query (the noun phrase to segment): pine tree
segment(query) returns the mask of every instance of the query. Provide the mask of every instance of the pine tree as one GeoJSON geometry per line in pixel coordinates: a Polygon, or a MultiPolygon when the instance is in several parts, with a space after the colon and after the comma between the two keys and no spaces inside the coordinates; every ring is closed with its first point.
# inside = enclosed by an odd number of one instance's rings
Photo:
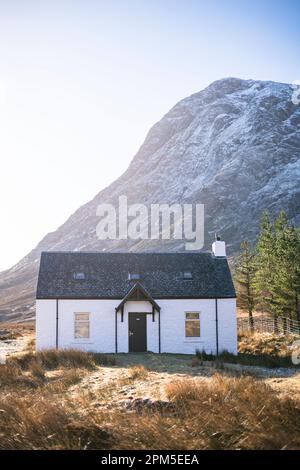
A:
{"type": "Polygon", "coordinates": [[[251,250],[248,242],[244,241],[241,245],[241,253],[238,258],[237,262],[236,271],[236,280],[238,288],[238,303],[241,307],[246,309],[248,312],[250,326],[252,333],[254,330],[254,325],[253,314],[255,299],[254,279],[255,273],[254,254],[251,250]]]}
{"type": "Polygon", "coordinates": [[[292,226],[290,226],[286,215],[282,210],[274,224],[275,230],[275,250],[277,263],[274,277],[274,281],[273,292],[274,290],[273,306],[275,313],[284,317],[284,325],[286,318],[295,318],[300,321],[299,303],[300,291],[300,231],[292,226]]]}
{"type": "Polygon", "coordinates": [[[262,216],[260,233],[256,247],[255,268],[255,273],[254,286],[256,291],[259,295],[259,307],[265,311],[271,313],[273,312],[273,297],[274,279],[276,260],[276,256],[274,250],[275,241],[274,228],[270,220],[268,212],[266,210],[262,216]]]}
{"type": "Polygon", "coordinates": [[[261,229],[256,249],[255,268],[256,266],[254,285],[260,300],[260,306],[266,311],[273,314],[275,326],[275,331],[278,331],[278,318],[282,317],[285,330],[287,318],[295,318],[300,322],[300,231],[289,224],[287,216],[285,212],[281,211],[273,224],[271,223],[267,211],[263,215],[261,229]]]}
{"type": "Polygon", "coordinates": [[[274,258],[275,260],[272,290],[273,291],[272,300],[272,310],[277,317],[283,317],[284,330],[286,333],[286,318],[291,316],[290,303],[287,294],[287,284],[289,280],[288,266],[289,250],[288,242],[289,238],[289,228],[287,216],[284,211],[281,211],[274,223],[274,258]]]}

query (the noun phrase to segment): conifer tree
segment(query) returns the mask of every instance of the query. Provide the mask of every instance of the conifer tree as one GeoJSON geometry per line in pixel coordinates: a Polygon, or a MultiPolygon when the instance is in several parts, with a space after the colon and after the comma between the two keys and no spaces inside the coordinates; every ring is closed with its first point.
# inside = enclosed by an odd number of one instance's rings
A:
{"type": "Polygon", "coordinates": [[[300,230],[290,226],[286,215],[282,210],[274,224],[275,230],[275,244],[276,266],[273,289],[274,294],[273,299],[273,308],[277,315],[281,315],[285,318],[294,318],[300,320],[299,304],[300,290],[300,230]]]}
{"type": "Polygon", "coordinates": [[[271,223],[267,211],[263,215],[260,233],[256,249],[255,267],[256,267],[254,283],[255,288],[258,295],[259,304],[264,310],[273,314],[275,326],[275,331],[278,331],[278,318],[282,317],[286,329],[286,318],[292,318],[300,320],[300,230],[290,225],[286,213],[282,210],[273,224],[271,223]]]}
{"type": "Polygon", "coordinates": [[[273,226],[271,222],[267,211],[265,211],[262,216],[260,232],[256,247],[255,268],[255,273],[254,286],[256,291],[259,295],[258,300],[259,307],[263,309],[264,311],[272,313],[273,290],[276,259],[274,251],[275,238],[273,226]]]}
{"type": "Polygon", "coordinates": [[[248,313],[249,322],[251,331],[254,332],[254,325],[253,314],[255,299],[254,279],[255,273],[254,257],[254,253],[251,249],[247,240],[241,243],[241,253],[238,258],[237,262],[236,271],[236,278],[238,294],[238,303],[241,307],[246,309],[248,313]]]}

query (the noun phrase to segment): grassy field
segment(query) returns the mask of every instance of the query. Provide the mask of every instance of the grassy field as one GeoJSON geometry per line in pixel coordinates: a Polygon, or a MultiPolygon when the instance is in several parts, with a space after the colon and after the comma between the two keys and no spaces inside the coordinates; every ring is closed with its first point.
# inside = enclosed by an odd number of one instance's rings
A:
{"type": "MultiPolygon", "coordinates": [[[[52,350],[35,354],[32,333],[25,330],[20,332],[20,338],[28,334],[27,350],[10,355],[6,363],[0,366],[0,449],[300,449],[300,375],[298,370],[286,367],[281,369],[236,364],[227,365],[225,361],[209,361],[193,356],[142,354],[120,355],[89,354],[74,350],[56,351],[52,350]]],[[[278,349],[278,344],[283,342],[282,338],[255,336],[240,337],[240,349],[246,354],[259,357],[263,355],[286,357],[290,354],[289,344],[278,349]]]]}

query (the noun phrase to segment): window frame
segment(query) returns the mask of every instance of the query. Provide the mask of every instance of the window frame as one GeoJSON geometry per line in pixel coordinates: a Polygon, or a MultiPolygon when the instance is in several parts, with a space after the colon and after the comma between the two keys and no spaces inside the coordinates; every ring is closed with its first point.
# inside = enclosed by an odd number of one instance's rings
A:
{"type": "Polygon", "coordinates": [[[74,280],[77,281],[82,281],[86,280],[86,273],[82,271],[75,271],[73,275],[74,280]]]}
{"type": "Polygon", "coordinates": [[[91,340],[91,312],[83,311],[85,312],[80,312],[76,311],[78,312],[74,312],[73,319],[74,323],[73,330],[73,335],[74,341],[79,342],[90,342],[91,340]],[[88,336],[84,337],[76,337],[76,325],[81,323],[82,324],[87,323],[88,325],[88,336]],[[83,314],[88,315],[88,319],[78,319],[77,320],[76,315],[81,315],[83,314]]]}
{"type": "Polygon", "coordinates": [[[193,272],[191,271],[183,271],[182,276],[184,281],[185,280],[193,280],[193,272]]]}
{"type": "Polygon", "coordinates": [[[136,272],[129,272],[128,275],[128,280],[133,281],[139,281],[141,278],[140,273],[136,272]]]}
{"type": "Polygon", "coordinates": [[[184,312],[184,335],[185,341],[200,341],[201,339],[201,313],[200,311],[190,310],[184,312]],[[199,324],[199,336],[187,336],[186,333],[186,325],[187,321],[190,322],[198,322],[199,324]],[[198,318],[187,318],[188,313],[189,314],[197,314],[198,316],[198,318]]]}

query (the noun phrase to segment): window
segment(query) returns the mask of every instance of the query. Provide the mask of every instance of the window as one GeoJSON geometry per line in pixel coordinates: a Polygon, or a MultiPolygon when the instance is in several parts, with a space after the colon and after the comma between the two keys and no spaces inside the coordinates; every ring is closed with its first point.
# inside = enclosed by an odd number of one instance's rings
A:
{"type": "Polygon", "coordinates": [[[183,279],[188,279],[186,280],[193,279],[193,277],[192,272],[188,271],[184,271],[183,274],[183,279]]]}
{"type": "Polygon", "coordinates": [[[185,335],[187,338],[196,337],[200,337],[200,316],[199,312],[186,312],[185,315],[185,335]]]}
{"type": "Polygon", "coordinates": [[[88,313],[75,313],[74,324],[74,335],[75,339],[86,339],[90,337],[90,314],[88,313]]]}
{"type": "Polygon", "coordinates": [[[75,272],[74,275],[74,279],[77,280],[84,280],[85,278],[85,273],[83,272],[75,272]]]}
{"type": "Polygon", "coordinates": [[[128,278],[130,280],[138,280],[140,279],[140,275],[137,273],[129,273],[128,278]]]}

